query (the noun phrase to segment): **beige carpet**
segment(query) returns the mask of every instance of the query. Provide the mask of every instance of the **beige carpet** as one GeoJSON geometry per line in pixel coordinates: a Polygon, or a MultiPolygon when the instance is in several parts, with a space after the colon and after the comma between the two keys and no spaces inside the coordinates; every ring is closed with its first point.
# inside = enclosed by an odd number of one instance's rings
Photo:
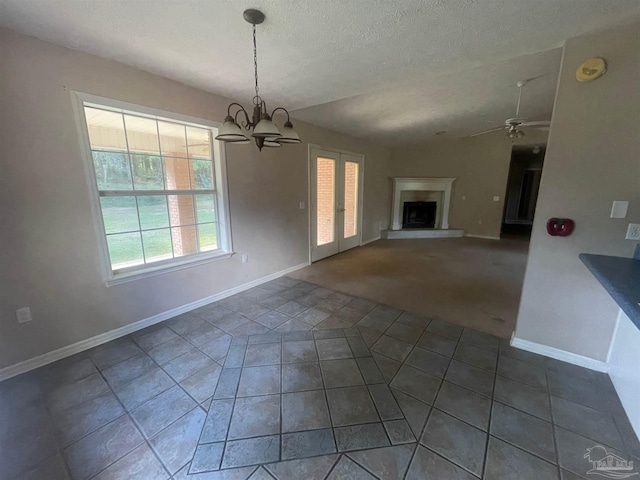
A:
{"type": "Polygon", "coordinates": [[[528,242],[519,239],[491,240],[461,238],[456,239],[382,240],[330,257],[291,274],[292,278],[301,279],[345,293],[377,301],[418,314],[437,317],[450,322],[507,338],[514,330],[528,250],[528,242]]]}

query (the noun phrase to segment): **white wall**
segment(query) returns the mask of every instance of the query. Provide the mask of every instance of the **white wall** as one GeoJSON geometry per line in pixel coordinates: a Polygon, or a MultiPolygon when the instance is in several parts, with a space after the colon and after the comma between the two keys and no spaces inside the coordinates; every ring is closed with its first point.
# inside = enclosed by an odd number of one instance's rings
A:
{"type": "Polygon", "coordinates": [[[582,252],[631,257],[635,242],[624,241],[627,222],[640,221],[640,29],[638,24],[627,29],[568,40],[565,47],[553,117],[547,149],[516,330],[517,338],[602,361],[606,360],[618,311],[618,307],[577,257],[582,252]],[[585,60],[594,56],[602,56],[608,62],[608,71],[602,78],[589,83],[578,83],[575,78],[575,70],[585,60]],[[549,237],[544,226],[549,217],[567,217],[576,220],[576,231],[569,237],[549,237]],[[613,200],[627,200],[631,202],[627,219],[609,219],[613,200]]]}
{"type": "Polygon", "coordinates": [[[612,342],[611,355],[609,361],[609,375],[628,416],[630,422],[638,436],[640,436],[640,372],[637,368],[640,364],[640,350],[638,346],[640,342],[640,329],[620,310],[614,337],[612,342]]]}
{"type": "MultiPolygon", "coordinates": [[[[501,228],[510,162],[513,143],[506,138],[503,131],[476,137],[435,141],[409,148],[394,149],[390,169],[391,176],[424,177],[453,177],[457,178],[453,185],[452,203],[450,209],[450,228],[462,228],[469,234],[492,237],[499,237],[501,228]],[[500,196],[499,202],[492,201],[494,196],[500,196]]],[[[546,143],[547,133],[539,130],[528,129],[525,137],[516,141],[516,145],[538,144],[546,143]]]]}
{"type": "MultiPolygon", "coordinates": [[[[0,368],[97,335],[308,261],[308,211],[299,211],[298,201],[307,201],[307,143],[260,152],[253,146],[228,146],[227,161],[234,251],[249,254],[249,264],[242,265],[238,255],[224,260],[107,288],[102,279],[98,258],[98,241],[92,222],[88,185],[85,179],[70,91],[74,90],[210,120],[223,121],[229,100],[114,62],[0,29],[0,146],[0,263],[0,368]],[[15,309],[30,305],[34,319],[31,323],[17,324],[15,309]]],[[[366,156],[365,172],[363,240],[378,236],[379,225],[388,223],[389,187],[386,179],[389,150],[300,122],[294,123],[305,142],[362,153],[366,156]]]]}

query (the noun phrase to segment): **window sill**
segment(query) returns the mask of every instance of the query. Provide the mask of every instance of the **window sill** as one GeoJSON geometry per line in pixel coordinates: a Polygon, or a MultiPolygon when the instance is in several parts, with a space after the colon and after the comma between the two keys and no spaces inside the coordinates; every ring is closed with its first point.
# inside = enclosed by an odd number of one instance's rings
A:
{"type": "Polygon", "coordinates": [[[114,274],[111,278],[106,279],[104,284],[108,287],[130,282],[158,275],[172,272],[212,262],[228,259],[234,255],[234,252],[216,252],[209,255],[202,254],[192,257],[187,257],[179,261],[157,265],[131,271],[114,274]]]}

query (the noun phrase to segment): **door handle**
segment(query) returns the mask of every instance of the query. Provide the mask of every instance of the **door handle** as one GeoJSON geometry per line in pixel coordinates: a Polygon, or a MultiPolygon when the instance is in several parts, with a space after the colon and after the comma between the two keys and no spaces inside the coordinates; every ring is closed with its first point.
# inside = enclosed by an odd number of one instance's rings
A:
{"type": "Polygon", "coordinates": [[[343,208],[341,209],[336,209],[336,212],[344,212],[347,210],[343,208]]]}

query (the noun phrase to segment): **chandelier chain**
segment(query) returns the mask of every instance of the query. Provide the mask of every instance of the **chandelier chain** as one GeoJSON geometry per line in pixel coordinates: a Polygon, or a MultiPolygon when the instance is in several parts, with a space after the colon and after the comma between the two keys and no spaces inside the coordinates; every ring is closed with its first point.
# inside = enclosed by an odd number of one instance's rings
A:
{"type": "Polygon", "coordinates": [[[263,23],[265,16],[261,11],[254,9],[248,9],[243,12],[243,18],[252,25],[254,63],[255,95],[253,99],[254,106],[251,114],[239,103],[233,102],[228,106],[227,115],[215,138],[216,140],[227,143],[242,144],[249,143],[251,137],[260,151],[265,147],[275,148],[287,144],[297,144],[301,143],[300,137],[293,127],[288,111],[283,107],[277,107],[272,111],[271,116],[267,113],[266,104],[260,96],[259,87],[257,48],[257,37],[256,26],[263,23]],[[286,117],[283,130],[279,130],[271,118],[280,110],[286,117]],[[243,133],[242,127],[249,133],[243,133]],[[234,107],[236,110],[233,116],[234,107]]]}
{"type": "Polygon", "coordinates": [[[254,58],[254,63],[255,85],[255,90],[256,98],[254,98],[254,103],[257,105],[259,102],[259,96],[258,73],[257,55],[256,32],[256,26],[257,25],[253,24],[253,36],[254,58]]]}

